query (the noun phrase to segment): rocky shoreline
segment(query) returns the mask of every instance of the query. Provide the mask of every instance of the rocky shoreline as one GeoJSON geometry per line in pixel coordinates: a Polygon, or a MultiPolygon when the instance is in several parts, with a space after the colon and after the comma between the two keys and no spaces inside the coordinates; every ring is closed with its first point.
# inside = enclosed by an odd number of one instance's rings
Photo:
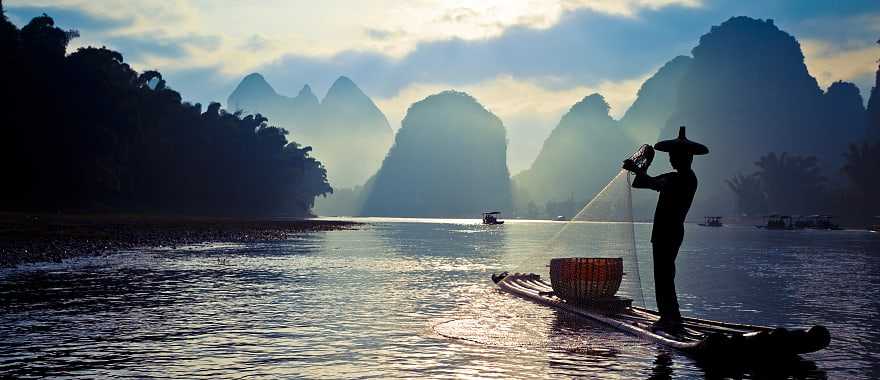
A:
{"type": "Polygon", "coordinates": [[[181,245],[205,243],[255,242],[287,239],[292,234],[308,232],[353,229],[361,224],[355,222],[306,219],[244,219],[222,218],[132,216],[124,215],[56,215],[0,214],[0,267],[13,267],[23,263],[46,262],[55,262],[74,257],[108,254],[121,250],[146,247],[175,247],[181,245]]]}

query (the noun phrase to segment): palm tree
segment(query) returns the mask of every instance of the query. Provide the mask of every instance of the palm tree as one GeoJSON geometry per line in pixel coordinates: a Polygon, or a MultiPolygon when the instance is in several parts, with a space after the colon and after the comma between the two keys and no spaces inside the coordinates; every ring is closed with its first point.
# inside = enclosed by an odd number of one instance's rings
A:
{"type": "Polygon", "coordinates": [[[877,177],[878,169],[880,169],[880,143],[872,143],[864,142],[859,145],[855,144],[851,144],[848,151],[844,155],[846,162],[842,169],[845,176],[849,178],[859,196],[863,197],[863,205],[867,207],[861,210],[871,212],[880,211],[880,203],[874,195],[880,185],[880,178],[877,177]]]}
{"type": "Polygon", "coordinates": [[[770,208],[774,211],[789,213],[811,213],[816,211],[817,204],[822,197],[825,179],[820,173],[816,157],[812,156],[802,156],[770,153],[760,158],[755,164],[761,169],[755,174],[759,177],[770,208]]]}
{"type": "Polygon", "coordinates": [[[739,174],[732,178],[726,180],[727,186],[737,195],[737,206],[740,212],[746,215],[759,215],[767,212],[767,202],[766,195],[762,188],[760,177],[755,173],[747,176],[739,174]]]}

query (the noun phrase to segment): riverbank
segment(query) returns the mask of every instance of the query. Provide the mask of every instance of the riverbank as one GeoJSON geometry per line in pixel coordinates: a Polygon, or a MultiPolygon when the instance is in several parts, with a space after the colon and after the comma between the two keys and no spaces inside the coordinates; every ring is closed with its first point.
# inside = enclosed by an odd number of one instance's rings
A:
{"type": "Polygon", "coordinates": [[[83,256],[106,254],[121,250],[145,247],[175,247],[181,245],[204,243],[256,242],[287,239],[291,234],[356,228],[360,223],[344,221],[264,219],[250,219],[116,215],[58,215],[0,214],[0,267],[10,267],[25,263],[54,261],[83,256]]]}

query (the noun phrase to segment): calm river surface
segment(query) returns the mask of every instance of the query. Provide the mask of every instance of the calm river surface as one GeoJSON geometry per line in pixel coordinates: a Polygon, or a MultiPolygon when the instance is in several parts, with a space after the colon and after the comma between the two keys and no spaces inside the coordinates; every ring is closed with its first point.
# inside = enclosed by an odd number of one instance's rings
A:
{"type": "MultiPolygon", "coordinates": [[[[141,252],[0,270],[0,377],[23,378],[58,376],[73,378],[496,378],[698,378],[702,377],[880,379],[880,235],[859,231],[765,231],[749,227],[705,228],[690,224],[678,262],[677,284],[684,314],[706,318],[783,326],[825,324],[833,334],[831,348],[796,362],[764,369],[708,368],[685,356],[598,325],[498,292],[489,279],[491,272],[521,268],[526,256],[542,250],[562,223],[511,221],[502,226],[483,226],[472,220],[414,220],[362,219],[368,223],[358,230],[294,235],[289,241],[250,245],[216,245],[141,252]]],[[[649,236],[650,225],[635,226],[645,294],[651,295],[649,236]]]]}

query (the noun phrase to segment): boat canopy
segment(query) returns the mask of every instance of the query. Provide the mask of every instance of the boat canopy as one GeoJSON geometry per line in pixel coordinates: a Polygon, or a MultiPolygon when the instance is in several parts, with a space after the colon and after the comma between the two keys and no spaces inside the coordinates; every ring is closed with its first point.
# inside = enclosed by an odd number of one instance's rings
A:
{"type": "Polygon", "coordinates": [[[499,211],[492,211],[490,212],[483,212],[483,215],[497,215],[502,213],[499,211]]]}

